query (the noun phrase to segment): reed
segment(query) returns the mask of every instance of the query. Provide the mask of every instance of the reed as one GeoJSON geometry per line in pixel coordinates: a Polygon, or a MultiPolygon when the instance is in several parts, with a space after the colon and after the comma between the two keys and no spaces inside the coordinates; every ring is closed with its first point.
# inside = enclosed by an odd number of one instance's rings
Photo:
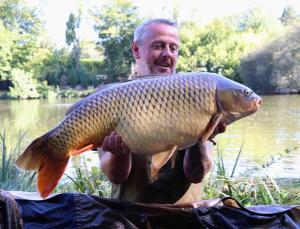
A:
{"type": "MultiPolygon", "coordinates": [[[[299,189],[282,188],[275,179],[268,175],[264,170],[266,168],[275,162],[274,157],[271,157],[271,160],[261,165],[253,165],[253,167],[235,176],[238,166],[239,160],[243,150],[243,144],[242,144],[236,156],[232,170],[224,166],[224,159],[219,149],[217,149],[217,159],[213,170],[207,178],[204,189],[204,199],[210,199],[221,198],[229,196],[234,198],[241,202],[244,206],[251,205],[274,204],[300,204],[300,196],[299,189]]],[[[296,150],[297,148],[285,150],[284,154],[278,154],[277,161],[282,159],[285,155],[290,153],[292,150],[296,150]]]]}
{"type": "Polygon", "coordinates": [[[25,134],[20,134],[18,138],[15,143],[11,144],[13,146],[9,146],[6,132],[2,131],[0,134],[0,155],[1,159],[0,166],[0,189],[7,190],[12,190],[35,191],[35,173],[27,172],[18,170],[15,166],[15,161],[22,152],[22,144],[25,134]]]}
{"type": "MultiPolygon", "coordinates": [[[[241,145],[234,162],[234,167],[231,169],[225,166],[224,159],[221,151],[218,149],[215,161],[215,165],[213,169],[205,180],[204,195],[203,199],[212,199],[230,196],[238,200],[244,205],[271,204],[300,204],[300,198],[299,185],[281,185],[288,183],[284,181],[279,182],[264,172],[264,169],[282,158],[296,148],[288,149],[277,157],[271,157],[271,160],[261,165],[253,165],[253,168],[248,169],[242,173],[237,174],[240,158],[243,151],[243,145],[241,145]]],[[[22,152],[24,148],[22,144],[25,134],[20,134],[17,140],[9,146],[6,132],[2,131],[0,135],[0,189],[7,190],[36,191],[36,173],[21,171],[16,168],[14,163],[16,159],[22,152]]],[[[65,178],[59,184],[54,192],[78,192],[97,195],[109,198],[111,186],[109,182],[101,171],[99,166],[89,166],[91,159],[81,156],[78,163],[74,163],[73,173],[65,174],[65,178]]]]}
{"type": "Polygon", "coordinates": [[[95,166],[90,167],[87,165],[92,160],[89,158],[85,159],[85,157],[81,155],[79,163],[73,163],[74,170],[73,170],[72,174],[65,174],[66,178],[71,182],[64,181],[66,182],[62,184],[59,184],[56,190],[59,192],[78,192],[97,195],[104,197],[109,197],[110,195],[111,185],[105,176],[101,171],[99,167],[95,166]]]}

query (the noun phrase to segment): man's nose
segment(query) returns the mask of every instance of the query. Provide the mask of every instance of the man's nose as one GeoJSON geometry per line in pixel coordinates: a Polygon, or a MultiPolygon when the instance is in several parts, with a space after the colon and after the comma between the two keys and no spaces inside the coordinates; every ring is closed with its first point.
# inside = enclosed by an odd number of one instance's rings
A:
{"type": "Polygon", "coordinates": [[[166,46],[162,51],[162,56],[167,56],[165,57],[172,55],[172,53],[170,47],[166,46]]]}

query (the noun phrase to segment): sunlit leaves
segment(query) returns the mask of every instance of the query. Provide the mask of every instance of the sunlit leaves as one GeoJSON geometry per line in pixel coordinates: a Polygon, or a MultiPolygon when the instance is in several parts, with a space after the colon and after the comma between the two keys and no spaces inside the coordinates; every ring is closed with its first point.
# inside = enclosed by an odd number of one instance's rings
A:
{"type": "Polygon", "coordinates": [[[104,47],[104,52],[105,60],[107,68],[107,74],[111,76],[111,80],[115,81],[123,78],[127,78],[130,72],[131,65],[134,61],[131,51],[130,45],[133,39],[133,34],[135,29],[140,22],[140,20],[137,16],[137,7],[134,6],[131,1],[121,0],[114,0],[104,7],[100,9],[94,14],[96,23],[95,25],[95,29],[98,33],[99,38],[98,43],[99,48],[104,47]]]}

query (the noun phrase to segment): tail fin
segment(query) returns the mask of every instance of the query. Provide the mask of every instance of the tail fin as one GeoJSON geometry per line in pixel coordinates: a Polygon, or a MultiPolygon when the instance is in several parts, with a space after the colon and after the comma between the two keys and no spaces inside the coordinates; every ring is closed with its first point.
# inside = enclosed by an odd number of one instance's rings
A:
{"type": "Polygon", "coordinates": [[[56,186],[58,182],[62,176],[66,168],[69,158],[69,157],[62,159],[58,159],[52,156],[53,152],[52,153],[47,144],[47,138],[48,140],[47,134],[37,139],[32,142],[21,156],[17,159],[16,164],[18,168],[23,170],[38,171],[37,188],[42,198],[46,198],[56,186]]]}
{"type": "Polygon", "coordinates": [[[68,157],[64,159],[57,159],[52,157],[48,154],[45,161],[44,162],[39,169],[38,172],[37,188],[41,196],[41,197],[46,198],[52,191],[56,186],[60,179],[63,175],[68,163],[70,157],[68,157]]]}
{"type": "Polygon", "coordinates": [[[46,140],[47,142],[47,135],[45,135],[38,138],[31,143],[20,157],[17,159],[16,164],[17,167],[22,170],[32,171],[36,171],[39,169],[45,158],[45,154],[46,154],[50,153],[48,149],[44,147],[47,147],[46,140]]]}

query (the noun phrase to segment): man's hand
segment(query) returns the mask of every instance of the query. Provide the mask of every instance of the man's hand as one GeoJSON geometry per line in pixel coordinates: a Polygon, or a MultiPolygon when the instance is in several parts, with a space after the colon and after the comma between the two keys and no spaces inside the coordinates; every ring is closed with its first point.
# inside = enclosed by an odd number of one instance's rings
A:
{"type": "Polygon", "coordinates": [[[185,175],[188,180],[193,183],[197,183],[201,182],[206,174],[211,170],[213,162],[212,159],[212,153],[210,148],[207,143],[207,141],[215,137],[217,134],[225,132],[226,126],[221,114],[217,114],[212,117],[203,135],[199,139],[197,144],[187,149],[185,155],[184,159],[183,168],[185,175]]]}
{"type": "Polygon", "coordinates": [[[106,136],[102,144],[102,150],[99,151],[100,165],[102,171],[108,178],[112,183],[118,184],[124,182],[128,177],[130,173],[132,164],[130,151],[128,147],[122,140],[121,136],[115,132],[111,132],[110,136],[106,136]]]}
{"type": "Polygon", "coordinates": [[[110,135],[105,137],[103,143],[102,142],[102,147],[103,151],[108,151],[111,153],[116,156],[128,154],[130,153],[130,151],[128,147],[122,140],[121,136],[119,135],[115,132],[111,132],[110,135]]]}

